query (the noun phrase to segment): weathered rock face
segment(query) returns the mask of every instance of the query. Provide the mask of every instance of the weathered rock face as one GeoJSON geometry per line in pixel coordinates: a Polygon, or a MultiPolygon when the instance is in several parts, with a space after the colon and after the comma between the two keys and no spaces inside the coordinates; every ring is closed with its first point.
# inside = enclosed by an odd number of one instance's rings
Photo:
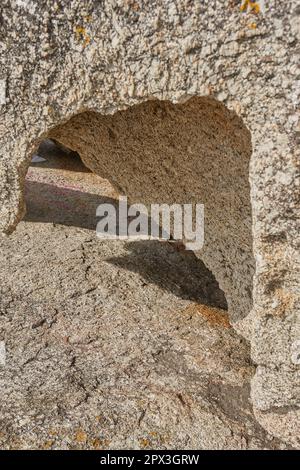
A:
{"type": "Polygon", "coordinates": [[[44,137],[51,137],[79,152],[85,164],[101,176],[106,177],[132,200],[140,202],[199,202],[205,204],[206,223],[205,246],[199,255],[212,270],[226,294],[233,325],[251,341],[252,359],[257,366],[252,385],[252,399],[257,418],[268,431],[294,445],[299,445],[299,365],[297,347],[300,337],[299,302],[299,178],[299,151],[296,147],[299,131],[297,68],[299,49],[300,12],[297,0],[266,2],[264,13],[241,12],[239,1],[216,1],[205,4],[196,1],[170,0],[161,3],[145,1],[108,1],[100,4],[89,1],[3,1],[1,5],[0,55],[1,113],[0,136],[0,177],[1,229],[6,233],[12,231],[24,213],[23,186],[32,153],[44,137]]]}
{"type": "Polygon", "coordinates": [[[251,309],[252,281],[254,266],[252,251],[251,217],[249,175],[249,162],[251,151],[250,134],[236,115],[214,100],[206,98],[192,98],[186,104],[174,105],[168,102],[150,101],[110,116],[103,116],[94,112],[87,112],[76,115],[65,124],[51,130],[49,136],[78,151],[86,165],[96,173],[108,179],[122,194],[126,194],[131,201],[151,203],[203,203],[205,208],[205,247],[199,254],[217,277],[222,288],[226,293],[232,320],[237,322],[247,316],[251,309]]]}

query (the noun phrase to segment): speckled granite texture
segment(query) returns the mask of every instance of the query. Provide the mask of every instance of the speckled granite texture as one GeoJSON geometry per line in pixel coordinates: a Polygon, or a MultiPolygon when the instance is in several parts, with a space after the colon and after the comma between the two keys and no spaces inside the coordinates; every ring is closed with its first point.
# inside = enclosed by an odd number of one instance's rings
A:
{"type": "Polygon", "coordinates": [[[86,165],[101,176],[108,177],[117,189],[127,192],[131,199],[149,202],[153,194],[167,199],[205,198],[208,226],[206,244],[199,255],[215,275],[227,298],[232,323],[251,343],[251,357],[257,368],[251,384],[252,403],[257,419],[268,432],[295,446],[299,446],[299,359],[294,352],[299,336],[299,148],[299,44],[300,10],[297,0],[264,2],[264,12],[241,11],[239,1],[185,1],[181,0],[149,1],[2,1],[0,8],[0,176],[1,228],[4,233],[10,233],[24,214],[24,180],[32,154],[42,139],[51,136],[80,153],[86,165]]]}

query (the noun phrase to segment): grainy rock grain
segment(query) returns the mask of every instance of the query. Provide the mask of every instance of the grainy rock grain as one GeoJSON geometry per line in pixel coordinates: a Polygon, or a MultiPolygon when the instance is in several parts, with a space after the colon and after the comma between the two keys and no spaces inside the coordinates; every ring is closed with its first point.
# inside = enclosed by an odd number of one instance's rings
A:
{"type": "Polygon", "coordinates": [[[215,275],[227,298],[231,321],[235,328],[251,341],[251,354],[256,370],[251,387],[252,402],[258,421],[272,434],[295,446],[299,446],[299,364],[294,359],[294,346],[300,337],[299,292],[299,48],[300,14],[298,0],[266,1],[264,12],[241,12],[239,1],[219,0],[205,2],[180,0],[150,1],[120,0],[96,2],[89,0],[26,1],[2,0],[0,8],[0,175],[1,231],[9,234],[25,214],[24,180],[33,153],[44,138],[50,137],[78,152],[87,166],[101,176],[109,178],[114,186],[133,200],[149,203],[156,197],[166,202],[205,202],[207,229],[205,246],[199,254],[215,275]]]}

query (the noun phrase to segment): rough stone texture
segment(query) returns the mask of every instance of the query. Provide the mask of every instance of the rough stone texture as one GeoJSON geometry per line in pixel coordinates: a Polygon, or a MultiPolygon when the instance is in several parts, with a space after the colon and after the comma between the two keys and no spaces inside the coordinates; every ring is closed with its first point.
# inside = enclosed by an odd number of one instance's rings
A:
{"type": "Polygon", "coordinates": [[[0,338],[5,340],[7,355],[5,367],[0,367],[0,447],[6,449],[34,448],[55,449],[149,448],[160,449],[286,449],[286,445],[266,432],[255,419],[250,400],[250,380],[255,369],[250,361],[249,345],[234,331],[228,320],[224,295],[208,270],[194,254],[176,250],[175,243],[98,241],[94,235],[96,206],[101,202],[117,202],[115,193],[107,182],[86,171],[80,161],[46,150],[44,145],[39,151],[48,161],[31,165],[26,178],[26,218],[9,238],[1,239],[0,274],[2,279],[0,309],[0,338]]]}
{"type": "Polygon", "coordinates": [[[221,287],[226,293],[227,300],[233,321],[241,320],[249,313],[252,303],[252,280],[254,268],[252,248],[250,190],[248,180],[251,149],[250,134],[243,126],[242,121],[214,100],[194,98],[185,103],[177,106],[166,102],[152,101],[117,113],[112,116],[102,116],[96,113],[82,113],[69,120],[66,124],[53,129],[49,133],[50,137],[77,151],[87,166],[94,172],[107,178],[121,194],[126,194],[131,202],[179,204],[202,202],[205,208],[205,244],[200,256],[219,281],[221,287]]]}
{"type": "MultiPolygon", "coordinates": [[[[213,270],[228,299],[231,317],[237,330],[250,339],[252,360],[257,364],[251,393],[256,416],[267,430],[299,447],[299,365],[291,353],[300,335],[299,302],[299,150],[296,145],[299,140],[299,68],[299,42],[300,12],[297,0],[266,2],[265,14],[241,13],[239,1],[124,1],[9,1],[3,0],[1,4],[0,35],[0,84],[6,87],[1,96],[0,152],[0,183],[1,225],[3,232],[10,232],[24,214],[24,181],[32,153],[42,139],[52,134],[81,152],[85,163],[96,171],[107,173],[116,187],[127,190],[133,198],[149,198],[139,180],[141,164],[155,156],[162,170],[167,164],[156,183],[152,178],[150,192],[183,197],[177,190],[190,191],[181,185],[195,161],[194,150],[199,152],[192,184],[193,192],[198,177],[199,191],[192,193],[196,200],[202,193],[202,182],[210,182],[205,199],[211,211],[205,215],[211,225],[204,249],[200,255],[213,270]],[[129,119],[137,120],[139,112],[150,113],[147,122],[153,122],[155,109],[161,109],[151,129],[144,129],[148,136],[138,164],[133,150],[134,136],[118,148],[131,126],[129,119]],[[182,126],[192,121],[199,123],[199,137],[191,130],[193,146],[189,157],[187,141],[174,150],[174,165],[170,158],[169,120],[174,120],[175,129],[182,126]],[[231,207],[223,207],[222,231],[216,235],[213,230],[220,222],[213,219],[221,213],[222,187],[231,207]],[[112,162],[132,152],[132,158],[124,160],[124,176],[113,169],[112,162]],[[176,103],[186,101],[192,96],[202,97],[174,108],[172,104],[143,103],[154,99],[176,103]],[[231,133],[239,119],[217,102],[222,102],[242,119],[239,136],[231,133]],[[251,281],[253,266],[250,245],[250,206],[252,210],[252,241],[255,266],[253,285],[251,281]],[[162,142],[160,147],[154,149],[157,128],[162,142]],[[237,229],[228,239],[230,225],[234,219],[237,229]],[[250,192],[245,170],[249,158],[250,192]],[[94,133],[84,121],[90,119],[95,123],[94,133]],[[165,192],[160,192],[164,174],[167,178],[165,192]],[[122,125],[117,136],[110,126],[122,125]],[[130,109],[110,117],[103,117],[126,108],[130,109]],[[233,168],[241,180],[239,191],[233,168]],[[209,126],[214,111],[216,126],[209,126]],[[204,162],[208,154],[215,165],[204,162]],[[78,134],[71,123],[79,123],[78,134]],[[74,136],[74,143],[67,142],[68,136],[74,136]],[[108,161],[109,151],[117,152],[108,161]],[[213,181],[219,182],[213,194],[213,181]],[[199,106],[190,115],[187,110],[199,106]],[[253,152],[250,159],[250,135],[253,152]],[[237,262],[244,256],[243,267],[237,262]],[[219,149],[224,143],[224,155],[219,149]]],[[[134,130],[141,139],[143,123],[134,130]]]]}

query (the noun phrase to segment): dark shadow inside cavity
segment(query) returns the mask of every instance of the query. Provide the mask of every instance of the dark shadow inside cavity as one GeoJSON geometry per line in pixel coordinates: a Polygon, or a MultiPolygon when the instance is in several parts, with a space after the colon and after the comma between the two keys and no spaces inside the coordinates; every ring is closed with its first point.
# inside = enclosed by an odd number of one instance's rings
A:
{"type": "MultiPolygon", "coordinates": [[[[62,147],[49,140],[42,142],[36,154],[46,160],[38,162],[32,162],[26,179],[25,192],[27,211],[25,220],[31,222],[56,224],[95,231],[97,222],[96,209],[99,204],[108,203],[113,204],[117,209],[118,203],[117,199],[101,194],[101,184],[109,184],[104,180],[91,173],[82,162],[78,153],[62,147]]],[[[227,310],[227,304],[224,292],[220,288],[214,276],[201,260],[192,252],[183,250],[180,243],[165,241],[128,241],[126,245],[126,256],[110,258],[108,262],[126,270],[138,273],[145,279],[145,283],[152,283],[157,285],[181,298],[227,310]]],[[[101,243],[119,243],[108,241],[100,240],[101,243]]]]}

